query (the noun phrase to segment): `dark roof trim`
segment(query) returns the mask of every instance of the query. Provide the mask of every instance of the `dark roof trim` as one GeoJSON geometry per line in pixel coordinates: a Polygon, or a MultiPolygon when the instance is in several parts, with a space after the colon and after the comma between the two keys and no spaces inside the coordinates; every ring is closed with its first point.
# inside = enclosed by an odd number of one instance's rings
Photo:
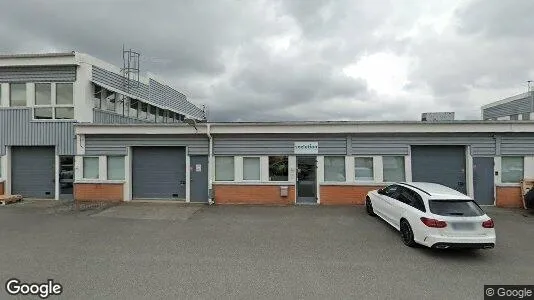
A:
{"type": "Polygon", "coordinates": [[[432,196],[431,194],[424,190],[420,188],[407,183],[400,183],[400,184],[411,188],[417,190],[426,194],[430,196],[432,196]]]}

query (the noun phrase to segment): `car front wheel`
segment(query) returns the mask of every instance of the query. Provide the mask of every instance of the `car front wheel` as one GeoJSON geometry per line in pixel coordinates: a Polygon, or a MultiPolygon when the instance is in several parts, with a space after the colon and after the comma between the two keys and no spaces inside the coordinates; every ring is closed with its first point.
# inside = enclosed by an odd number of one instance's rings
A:
{"type": "Polygon", "coordinates": [[[414,247],[416,246],[416,242],[414,240],[414,235],[412,229],[410,225],[406,220],[402,220],[400,226],[400,231],[402,240],[405,245],[409,247],[414,247]]]}
{"type": "Polygon", "coordinates": [[[374,217],[375,216],[377,215],[374,212],[371,201],[369,197],[366,197],[365,206],[366,206],[366,210],[368,214],[369,215],[374,217]]]}

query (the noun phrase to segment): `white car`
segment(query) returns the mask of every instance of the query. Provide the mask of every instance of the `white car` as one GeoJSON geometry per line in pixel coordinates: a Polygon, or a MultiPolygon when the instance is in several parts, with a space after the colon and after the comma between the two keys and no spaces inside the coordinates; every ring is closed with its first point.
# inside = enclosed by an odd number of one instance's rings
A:
{"type": "Polygon", "coordinates": [[[493,220],[487,216],[473,199],[457,191],[445,186],[433,183],[412,182],[408,183],[396,183],[379,190],[370,191],[367,195],[365,204],[367,213],[372,216],[377,215],[400,231],[404,244],[411,247],[420,244],[428,247],[444,249],[449,248],[466,248],[487,249],[494,248],[496,240],[493,220]]]}

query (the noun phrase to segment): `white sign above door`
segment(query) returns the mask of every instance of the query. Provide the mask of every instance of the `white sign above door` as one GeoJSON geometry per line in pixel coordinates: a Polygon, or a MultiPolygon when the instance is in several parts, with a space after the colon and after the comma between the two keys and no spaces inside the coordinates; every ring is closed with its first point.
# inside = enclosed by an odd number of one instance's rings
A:
{"type": "Polygon", "coordinates": [[[294,154],[318,154],[318,142],[294,142],[294,154]]]}

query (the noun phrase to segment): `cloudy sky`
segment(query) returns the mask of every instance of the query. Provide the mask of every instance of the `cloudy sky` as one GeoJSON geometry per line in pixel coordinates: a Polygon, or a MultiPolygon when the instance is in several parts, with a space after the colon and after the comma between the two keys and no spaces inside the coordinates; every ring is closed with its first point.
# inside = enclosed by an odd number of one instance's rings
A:
{"type": "Polygon", "coordinates": [[[480,117],[480,106],[527,90],[526,80],[534,79],[534,0],[455,0],[439,1],[417,0],[154,0],[150,1],[104,0],[1,0],[0,5],[0,52],[22,52],[81,51],[118,65],[122,65],[122,44],[142,52],[142,71],[155,73],[181,91],[196,105],[207,104],[211,120],[418,120],[422,111],[455,111],[458,119],[475,119],[480,117]]]}

